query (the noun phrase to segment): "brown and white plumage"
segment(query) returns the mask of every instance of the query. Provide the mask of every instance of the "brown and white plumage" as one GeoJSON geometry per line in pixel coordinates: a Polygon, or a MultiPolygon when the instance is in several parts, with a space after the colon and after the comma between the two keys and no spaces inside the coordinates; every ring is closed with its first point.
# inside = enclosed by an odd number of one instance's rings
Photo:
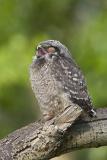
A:
{"type": "Polygon", "coordinates": [[[70,54],[67,48],[58,41],[54,40],[49,40],[42,42],[38,45],[37,50],[37,58],[34,59],[32,65],[31,63],[30,72],[30,77],[33,90],[38,101],[42,112],[44,116],[46,119],[50,119],[57,115],[61,113],[69,106],[71,106],[71,107],[75,104],[79,105],[82,109],[86,111],[89,115],[94,116],[95,112],[92,105],[91,100],[88,93],[86,84],[84,78],[84,77],[80,69],[76,64],[70,54]]]}

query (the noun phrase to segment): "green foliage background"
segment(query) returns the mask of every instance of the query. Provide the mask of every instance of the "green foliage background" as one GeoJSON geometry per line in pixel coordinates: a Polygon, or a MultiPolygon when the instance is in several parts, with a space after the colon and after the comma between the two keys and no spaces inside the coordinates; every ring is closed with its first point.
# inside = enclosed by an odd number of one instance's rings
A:
{"type": "MultiPolygon", "coordinates": [[[[29,66],[32,60],[32,57],[35,53],[35,48],[38,42],[48,39],[56,39],[60,41],[66,45],[71,51],[73,56],[81,67],[85,74],[88,85],[89,91],[93,98],[93,102],[96,107],[107,107],[107,63],[107,0],[63,0],[0,0],[0,136],[1,138],[5,136],[12,131],[28,123],[33,121],[39,117],[39,110],[33,94],[31,90],[29,79],[29,66]]],[[[107,147],[103,147],[98,149],[92,149],[81,151],[74,153],[73,160],[80,160],[84,159],[89,160],[107,160],[107,147]]]]}

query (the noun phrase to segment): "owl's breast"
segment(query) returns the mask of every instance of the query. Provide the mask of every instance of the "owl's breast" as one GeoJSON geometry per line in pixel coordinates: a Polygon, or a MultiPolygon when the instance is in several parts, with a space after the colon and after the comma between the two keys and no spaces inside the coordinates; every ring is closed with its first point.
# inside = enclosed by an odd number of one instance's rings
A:
{"type": "Polygon", "coordinates": [[[60,112],[64,110],[69,104],[69,98],[67,94],[67,93],[64,92],[63,87],[61,82],[57,77],[56,75],[61,74],[58,69],[56,64],[50,63],[45,63],[43,67],[42,67],[38,70],[34,68],[35,69],[31,70],[31,78],[32,88],[38,101],[41,108],[41,110],[46,110],[54,112],[60,112]]]}

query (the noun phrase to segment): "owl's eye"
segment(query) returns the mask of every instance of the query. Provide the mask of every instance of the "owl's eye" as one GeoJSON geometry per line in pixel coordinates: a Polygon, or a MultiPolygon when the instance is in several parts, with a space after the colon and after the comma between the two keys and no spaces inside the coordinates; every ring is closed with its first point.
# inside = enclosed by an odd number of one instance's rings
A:
{"type": "Polygon", "coordinates": [[[54,47],[49,47],[46,49],[48,53],[55,53],[56,52],[56,48],[54,47]]]}

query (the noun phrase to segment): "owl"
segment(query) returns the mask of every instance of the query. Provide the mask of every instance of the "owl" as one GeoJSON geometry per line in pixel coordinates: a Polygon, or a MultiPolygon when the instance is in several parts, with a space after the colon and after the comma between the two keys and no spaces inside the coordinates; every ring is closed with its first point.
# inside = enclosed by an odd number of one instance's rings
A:
{"type": "Polygon", "coordinates": [[[37,47],[37,52],[33,59],[33,61],[30,67],[30,78],[33,91],[37,99],[40,106],[41,111],[45,120],[49,120],[60,114],[64,112],[68,106],[72,107],[76,105],[79,105],[83,111],[85,111],[88,115],[92,117],[96,115],[96,113],[93,108],[92,102],[87,90],[86,82],[85,81],[84,76],[80,69],[75,62],[72,57],[68,49],[62,44],[59,41],[55,40],[48,40],[40,43],[37,47]]]}

